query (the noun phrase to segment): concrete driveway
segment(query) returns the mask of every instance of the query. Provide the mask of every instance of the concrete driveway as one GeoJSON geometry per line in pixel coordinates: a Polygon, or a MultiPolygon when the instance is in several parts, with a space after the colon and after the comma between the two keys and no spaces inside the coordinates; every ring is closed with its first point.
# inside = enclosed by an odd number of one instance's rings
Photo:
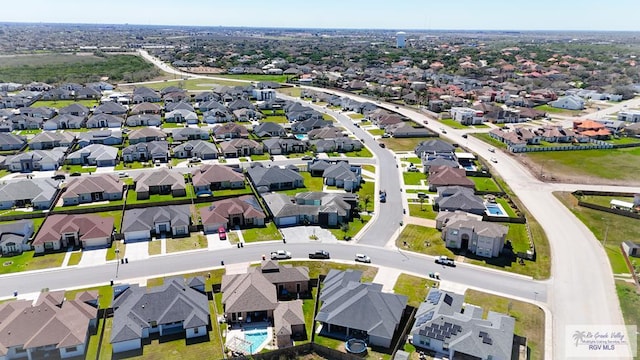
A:
{"type": "Polygon", "coordinates": [[[86,249],[82,251],[82,256],[78,266],[92,266],[106,264],[107,248],[97,248],[93,249],[86,249]]]}
{"type": "Polygon", "coordinates": [[[124,257],[128,259],[129,261],[149,259],[148,245],[148,241],[141,241],[139,242],[132,242],[126,244],[126,249],[124,257]]]}
{"type": "Polygon", "coordinates": [[[314,241],[316,241],[319,243],[335,243],[338,241],[334,235],[328,230],[322,228],[318,226],[297,226],[295,227],[282,228],[281,230],[287,242],[308,242],[314,234],[318,239],[314,241]]]}

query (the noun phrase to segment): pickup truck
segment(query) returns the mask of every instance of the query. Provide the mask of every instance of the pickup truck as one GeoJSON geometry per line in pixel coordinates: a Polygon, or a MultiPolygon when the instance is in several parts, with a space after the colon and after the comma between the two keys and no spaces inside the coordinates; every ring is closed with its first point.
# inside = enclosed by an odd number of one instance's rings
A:
{"type": "Polygon", "coordinates": [[[271,252],[270,256],[272,260],[285,259],[290,259],[291,257],[291,253],[288,251],[283,250],[279,250],[277,251],[271,252]]]}
{"type": "Polygon", "coordinates": [[[435,263],[438,264],[455,267],[456,266],[454,260],[445,256],[439,256],[435,259],[435,263]]]}
{"type": "Polygon", "coordinates": [[[330,253],[324,250],[319,250],[313,253],[309,253],[309,258],[312,259],[329,259],[330,257],[330,253]]]}

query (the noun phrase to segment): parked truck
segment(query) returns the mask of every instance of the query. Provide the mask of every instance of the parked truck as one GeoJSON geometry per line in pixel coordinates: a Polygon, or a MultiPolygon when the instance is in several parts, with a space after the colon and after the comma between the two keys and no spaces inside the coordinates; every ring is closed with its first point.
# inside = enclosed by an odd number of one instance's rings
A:
{"type": "Polygon", "coordinates": [[[309,253],[309,258],[312,259],[329,259],[330,257],[330,253],[324,250],[318,250],[313,253],[309,253]]]}

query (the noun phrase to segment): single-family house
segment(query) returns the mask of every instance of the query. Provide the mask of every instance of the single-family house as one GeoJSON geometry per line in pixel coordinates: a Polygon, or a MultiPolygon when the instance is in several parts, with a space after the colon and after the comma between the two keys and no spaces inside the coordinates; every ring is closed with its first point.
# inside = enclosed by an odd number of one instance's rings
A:
{"type": "Polygon", "coordinates": [[[260,112],[253,109],[243,108],[241,109],[233,110],[233,115],[237,121],[245,122],[252,121],[256,121],[262,119],[264,116],[260,112]]]}
{"type": "Polygon", "coordinates": [[[447,247],[464,251],[468,251],[476,255],[489,258],[499,256],[503,249],[508,229],[506,226],[495,223],[487,222],[482,221],[478,216],[469,214],[464,212],[440,212],[436,218],[436,227],[442,231],[442,239],[447,247]]]}
{"type": "Polygon", "coordinates": [[[34,130],[41,129],[43,125],[44,119],[37,117],[29,117],[21,114],[10,116],[6,121],[11,124],[11,130],[34,130]]]}
{"type": "Polygon", "coordinates": [[[229,122],[234,120],[233,116],[223,105],[219,105],[224,108],[213,108],[204,112],[203,113],[203,122],[209,124],[224,123],[229,122]]]}
{"type": "Polygon", "coordinates": [[[445,186],[457,186],[466,187],[471,189],[475,189],[475,183],[466,177],[466,173],[465,169],[449,167],[450,166],[433,166],[429,168],[428,179],[429,191],[436,191],[438,187],[445,186]]]}
{"type": "Polygon", "coordinates": [[[483,316],[484,310],[477,306],[463,302],[465,296],[435,288],[431,288],[424,301],[420,305],[414,316],[415,320],[410,332],[413,344],[416,348],[428,350],[440,354],[444,354],[450,359],[513,359],[512,354],[514,339],[515,319],[505,314],[489,311],[485,320],[483,316]]]}
{"type": "Polygon", "coordinates": [[[316,152],[341,152],[339,153],[354,151],[358,151],[362,149],[363,144],[359,140],[346,137],[339,137],[341,138],[328,139],[324,139],[314,140],[311,142],[314,147],[316,152]]]}
{"type": "Polygon", "coordinates": [[[35,135],[28,143],[30,150],[43,150],[52,149],[58,147],[67,148],[71,146],[75,141],[75,135],[70,132],[46,132],[46,131],[35,135]]]}
{"type": "Polygon", "coordinates": [[[156,91],[152,89],[145,87],[136,87],[133,92],[133,103],[137,104],[145,102],[155,103],[163,101],[161,95],[156,91]]]}
{"type": "Polygon", "coordinates": [[[241,109],[250,109],[255,110],[255,106],[249,101],[245,99],[236,99],[228,104],[227,106],[229,110],[233,111],[241,109]]]}
{"type": "Polygon", "coordinates": [[[640,110],[623,110],[619,112],[618,111],[617,120],[618,120],[631,123],[636,123],[640,122],[640,110]]]}
{"type": "Polygon", "coordinates": [[[484,114],[482,111],[469,108],[455,107],[450,108],[450,113],[453,120],[463,125],[480,125],[484,120],[484,114]]]}
{"type": "Polygon", "coordinates": [[[148,161],[153,161],[168,162],[169,156],[169,146],[167,141],[152,141],[148,142],[137,143],[127,147],[122,150],[122,158],[124,162],[130,162],[139,161],[143,162],[148,161]]]}
{"type": "Polygon", "coordinates": [[[429,155],[442,156],[448,158],[455,159],[455,147],[449,143],[438,139],[433,139],[420,142],[415,148],[414,151],[416,155],[421,158],[426,154],[429,155]]]}
{"type": "Polygon", "coordinates": [[[327,139],[333,139],[346,137],[346,134],[344,133],[342,128],[334,127],[325,127],[311,130],[307,134],[308,140],[327,139]]]}
{"type": "Polygon", "coordinates": [[[14,208],[27,208],[31,207],[35,210],[46,210],[50,209],[58,189],[58,182],[48,178],[33,178],[35,179],[12,181],[8,181],[0,185],[0,209],[4,210],[14,208]]]}
{"type": "Polygon", "coordinates": [[[126,115],[128,110],[128,108],[116,102],[108,101],[96,107],[93,111],[94,116],[98,114],[105,114],[118,116],[122,117],[126,115]]]}
{"type": "Polygon", "coordinates": [[[165,108],[164,106],[165,113],[168,113],[177,110],[185,110],[196,113],[194,108],[190,103],[183,101],[179,101],[177,102],[165,102],[165,108]]]}
{"type": "Polygon", "coordinates": [[[71,129],[80,129],[84,124],[87,118],[83,116],[77,116],[70,114],[60,114],[46,121],[42,126],[43,130],[48,130],[71,129]]]}
{"type": "Polygon", "coordinates": [[[259,192],[294,189],[304,187],[304,178],[297,172],[287,168],[283,168],[275,166],[266,168],[259,164],[248,169],[247,173],[255,188],[259,192]]]}
{"type": "Polygon", "coordinates": [[[221,227],[228,229],[238,226],[245,227],[264,226],[266,216],[262,210],[256,198],[252,195],[245,195],[239,197],[226,199],[212,202],[209,206],[200,208],[200,216],[205,233],[215,233],[221,227]]]}
{"type": "Polygon", "coordinates": [[[253,133],[257,136],[261,138],[266,137],[286,137],[286,131],[280,124],[272,122],[263,122],[253,128],[253,133]]]}
{"type": "Polygon", "coordinates": [[[197,124],[199,120],[198,119],[198,115],[194,112],[184,109],[178,109],[172,111],[165,114],[165,122],[172,123],[178,123],[197,124]]]}
{"type": "MultiPolygon", "coordinates": [[[[182,334],[187,339],[195,339],[208,335],[207,328],[210,324],[210,313],[207,295],[190,285],[189,279],[184,279],[180,277],[173,277],[165,280],[163,285],[151,288],[134,285],[130,285],[123,291],[114,296],[112,306],[114,310],[110,341],[114,354],[132,350],[141,349],[144,341],[154,334],[158,334],[162,340],[164,336],[182,334]]],[[[204,279],[200,279],[195,283],[201,283],[204,279]]]]}
{"type": "Polygon", "coordinates": [[[226,141],[219,143],[220,149],[224,157],[228,158],[232,158],[262,154],[264,152],[262,144],[250,139],[231,139],[230,141],[226,141]]]}
{"type": "Polygon", "coordinates": [[[361,167],[358,165],[351,165],[347,162],[340,161],[327,167],[322,174],[324,184],[330,186],[335,186],[339,188],[344,188],[345,191],[357,191],[362,181],[361,174],[361,167]]]}
{"type": "Polygon", "coordinates": [[[216,139],[223,139],[244,138],[248,138],[249,134],[248,130],[245,126],[230,122],[225,124],[219,125],[213,128],[213,134],[216,139]]]}
{"type": "Polygon", "coordinates": [[[302,300],[296,300],[279,302],[276,308],[273,312],[274,320],[274,332],[276,339],[276,347],[281,348],[293,346],[293,340],[300,338],[306,338],[306,329],[302,304],[302,300]]]}
{"type": "Polygon", "coordinates": [[[438,194],[435,200],[434,208],[439,211],[447,211],[452,212],[457,211],[461,211],[482,216],[486,211],[483,200],[474,194],[474,190],[468,187],[454,186],[441,186],[437,188],[438,194]]]}
{"type": "Polygon", "coordinates": [[[413,126],[408,122],[404,122],[396,124],[385,126],[384,132],[396,138],[424,137],[430,136],[434,136],[433,132],[426,128],[421,126],[413,126]]]}
{"type": "Polygon", "coordinates": [[[26,144],[26,138],[22,136],[16,135],[12,133],[0,133],[0,150],[4,151],[19,150],[23,148],[26,144]]]}
{"type": "Polygon", "coordinates": [[[558,98],[557,100],[549,102],[549,105],[556,108],[566,109],[573,110],[581,110],[585,108],[585,100],[580,97],[576,95],[569,95],[558,98]]]}
{"type": "Polygon", "coordinates": [[[209,140],[210,136],[208,130],[200,128],[194,127],[187,127],[183,128],[176,128],[172,129],[172,137],[174,142],[182,141],[195,140],[209,140]]]}
{"type": "Polygon", "coordinates": [[[88,108],[84,105],[80,103],[73,103],[69,105],[62,108],[58,110],[58,114],[61,115],[65,115],[65,114],[82,117],[86,119],[89,115],[90,113],[89,108],[88,108]]]}
{"type": "Polygon", "coordinates": [[[241,171],[237,171],[230,167],[222,165],[203,165],[192,172],[192,181],[194,189],[197,194],[209,192],[217,190],[228,189],[239,189],[245,187],[245,178],[241,171]]]}
{"type": "Polygon", "coordinates": [[[48,107],[43,106],[41,107],[23,107],[19,109],[19,114],[31,118],[37,118],[45,121],[54,117],[57,113],[56,109],[48,107]]]}
{"type": "Polygon", "coordinates": [[[271,138],[263,140],[264,151],[272,155],[283,155],[293,153],[304,153],[308,147],[307,143],[300,140],[296,138],[271,138]]]}
{"type": "Polygon", "coordinates": [[[291,126],[292,132],[297,134],[306,133],[312,130],[327,127],[333,126],[333,122],[326,120],[321,119],[323,118],[312,118],[310,119],[296,122],[291,126]]]}
{"type": "Polygon", "coordinates": [[[97,175],[85,176],[72,179],[64,189],[60,197],[63,201],[63,206],[75,205],[94,202],[105,201],[114,201],[121,200],[123,196],[124,185],[118,178],[113,175],[107,174],[101,174],[97,175]]]}
{"type": "Polygon", "coordinates": [[[164,168],[148,171],[136,174],[133,178],[134,182],[137,199],[148,199],[150,195],[165,195],[170,194],[174,197],[181,197],[186,196],[186,185],[184,177],[180,172],[175,171],[164,168]]]}
{"type": "Polygon", "coordinates": [[[34,232],[34,224],[32,220],[19,220],[19,221],[7,223],[0,225],[0,256],[9,255],[20,254],[24,251],[27,251],[31,249],[29,242],[34,232]]]}
{"type": "Polygon", "coordinates": [[[0,324],[0,356],[4,359],[33,359],[56,358],[62,359],[84,357],[85,352],[89,338],[97,322],[97,308],[89,304],[88,293],[93,300],[97,299],[97,292],[86,292],[78,295],[82,295],[82,299],[67,301],[63,291],[50,292],[45,291],[40,293],[35,303],[31,300],[14,300],[0,304],[0,311],[3,315],[3,320],[0,324]]]}
{"type": "Polygon", "coordinates": [[[178,145],[173,148],[173,158],[189,158],[196,157],[205,160],[212,159],[216,159],[218,156],[218,150],[215,144],[207,141],[201,140],[190,140],[178,145]]]}
{"type": "Polygon", "coordinates": [[[65,155],[65,150],[62,148],[55,148],[51,150],[38,150],[23,152],[16,155],[7,156],[4,162],[5,167],[12,172],[27,172],[38,171],[55,170],[62,165],[65,155]]]}
{"type": "MultiPolygon", "coordinates": [[[[209,111],[214,110],[225,110],[226,112],[226,106],[225,106],[220,102],[214,99],[203,101],[199,101],[197,100],[198,94],[196,97],[196,102],[198,102],[198,108],[203,114],[209,111]]],[[[209,94],[213,94],[217,98],[220,96],[209,91],[209,94]]]]}
{"type": "Polygon", "coordinates": [[[122,126],[123,118],[112,114],[102,113],[95,113],[94,111],[94,115],[89,118],[86,122],[86,128],[119,128],[122,126]]]}
{"type": "Polygon", "coordinates": [[[77,138],[77,142],[80,147],[85,147],[91,144],[114,145],[118,145],[122,144],[123,138],[121,131],[111,130],[91,130],[93,131],[82,132],[78,133],[77,138]]]}
{"type": "Polygon", "coordinates": [[[639,256],[640,258],[640,243],[635,242],[628,240],[622,242],[621,246],[622,246],[624,252],[629,256],[638,258],[639,256]]]}
{"type": "Polygon", "coordinates": [[[362,272],[357,270],[340,271],[331,269],[324,280],[322,289],[319,298],[322,303],[314,320],[321,322],[324,333],[331,336],[340,336],[342,340],[354,337],[365,338],[368,345],[389,348],[394,335],[399,328],[401,318],[408,301],[407,296],[383,292],[381,284],[361,282],[362,272]]]}
{"type": "Polygon", "coordinates": [[[46,251],[54,251],[74,246],[78,246],[85,248],[110,246],[114,229],[114,219],[111,217],[105,217],[97,215],[85,214],[72,215],[62,214],[53,214],[46,217],[32,244],[36,253],[43,253],[46,251]]]}
{"type": "Polygon", "coordinates": [[[154,128],[146,127],[131,131],[128,135],[128,139],[130,144],[134,144],[147,142],[158,141],[162,141],[166,139],[167,135],[162,130],[154,128]]]}
{"type": "Polygon", "coordinates": [[[127,126],[135,127],[140,126],[160,126],[162,122],[160,115],[150,114],[139,114],[137,115],[132,115],[127,118],[125,122],[127,126]]]}
{"type": "Polygon", "coordinates": [[[160,115],[162,112],[162,107],[158,104],[145,102],[134,105],[129,112],[129,116],[136,115],[141,115],[145,114],[149,115],[151,114],[156,115],[160,115]]]}
{"type": "Polygon", "coordinates": [[[100,167],[115,166],[118,158],[118,149],[111,146],[99,144],[92,144],[75,151],[68,155],[66,162],[73,165],[88,165],[100,167]]]}
{"type": "Polygon", "coordinates": [[[305,224],[317,224],[323,226],[337,227],[341,224],[349,222],[352,216],[352,211],[355,207],[355,196],[350,194],[334,193],[312,192],[297,193],[293,199],[285,194],[279,193],[266,193],[262,195],[266,205],[273,218],[274,223],[278,226],[287,226],[305,224]]]}
{"type": "Polygon", "coordinates": [[[191,223],[190,205],[173,205],[169,206],[151,207],[125,210],[122,223],[122,231],[126,242],[144,240],[149,240],[152,235],[159,236],[167,234],[174,237],[188,236],[191,223]]]}

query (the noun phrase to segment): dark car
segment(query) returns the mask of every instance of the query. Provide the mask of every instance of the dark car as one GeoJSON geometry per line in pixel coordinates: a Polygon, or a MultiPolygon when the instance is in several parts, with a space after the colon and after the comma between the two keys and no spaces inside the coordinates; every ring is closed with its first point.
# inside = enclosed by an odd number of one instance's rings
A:
{"type": "Polygon", "coordinates": [[[318,250],[313,253],[309,253],[309,258],[312,259],[329,259],[330,257],[330,253],[324,250],[318,250]]]}
{"type": "Polygon", "coordinates": [[[463,134],[462,137],[462,138],[466,138],[464,139],[468,138],[468,135],[467,134],[463,134]]]}
{"type": "Polygon", "coordinates": [[[59,174],[52,176],[52,179],[55,180],[65,180],[66,178],[67,177],[63,174],[59,174]]]}
{"type": "Polygon", "coordinates": [[[81,173],[79,172],[76,172],[72,173],[68,176],[72,177],[76,177],[81,176],[81,173]]]}
{"type": "Polygon", "coordinates": [[[381,148],[385,148],[387,146],[383,143],[379,143],[379,145],[381,148]]]}

